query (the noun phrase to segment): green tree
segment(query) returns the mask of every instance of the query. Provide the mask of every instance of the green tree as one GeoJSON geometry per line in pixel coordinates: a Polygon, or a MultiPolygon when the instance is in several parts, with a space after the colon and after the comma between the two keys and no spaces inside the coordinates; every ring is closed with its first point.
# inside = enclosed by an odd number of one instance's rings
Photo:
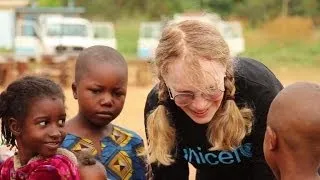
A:
{"type": "Polygon", "coordinates": [[[320,1],[318,0],[302,0],[304,1],[298,0],[290,0],[288,6],[289,6],[288,13],[290,15],[311,16],[310,17],[314,16],[318,16],[320,15],[319,8],[320,1]]]}
{"type": "Polygon", "coordinates": [[[282,14],[289,15],[309,16],[315,18],[320,17],[320,0],[265,0],[263,1],[253,0],[180,0],[33,0],[40,6],[66,6],[70,1],[74,2],[76,6],[81,6],[86,8],[86,12],[85,15],[92,19],[115,21],[120,18],[125,17],[141,16],[156,20],[161,18],[163,16],[170,16],[175,13],[187,11],[199,11],[208,10],[219,14],[224,17],[233,16],[240,16],[248,19],[251,25],[256,26],[264,22],[282,14]]]}
{"type": "Polygon", "coordinates": [[[62,6],[63,5],[63,1],[59,0],[36,0],[36,4],[39,6],[52,7],[62,6]]]}
{"type": "Polygon", "coordinates": [[[280,15],[282,2],[278,0],[266,0],[262,1],[252,0],[241,0],[243,1],[238,1],[236,2],[233,14],[240,16],[246,17],[249,21],[249,22],[252,26],[256,26],[262,23],[267,20],[271,19],[279,15],[280,15]]]}
{"type": "Polygon", "coordinates": [[[152,19],[159,19],[163,16],[167,16],[172,15],[172,14],[177,12],[181,12],[183,8],[182,5],[182,1],[178,0],[147,0],[147,16],[152,19]]]}
{"type": "Polygon", "coordinates": [[[207,3],[207,4],[210,9],[224,17],[229,15],[232,14],[233,10],[234,10],[236,2],[234,1],[236,0],[212,0],[207,3]]]}

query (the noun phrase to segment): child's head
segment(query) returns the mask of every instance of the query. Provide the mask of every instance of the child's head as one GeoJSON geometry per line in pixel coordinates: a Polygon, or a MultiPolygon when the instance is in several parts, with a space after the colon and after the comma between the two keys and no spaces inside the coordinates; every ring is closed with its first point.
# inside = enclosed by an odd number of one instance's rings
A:
{"type": "Polygon", "coordinates": [[[28,76],[17,80],[10,84],[5,91],[2,92],[0,96],[0,111],[2,140],[7,145],[12,147],[17,146],[19,152],[24,155],[26,160],[36,155],[50,156],[56,153],[56,151],[64,137],[63,128],[66,116],[64,102],[64,95],[62,90],[59,85],[50,80],[40,77],[32,76],[28,76]]]}
{"type": "Polygon", "coordinates": [[[284,163],[300,163],[300,168],[305,167],[315,167],[314,171],[318,171],[320,159],[320,86],[316,84],[304,82],[300,82],[288,86],[280,92],[272,102],[268,113],[267,128],[264,141],[264,151],[266,160],[276,176],[280,175],[281,168],[284,163]]]}
{"type": "Polygon", "coordinates": [[[98,180],[103,180],[107,179],[106,171],[104,166],[98,161],[88,152],[84,151],[79,151],[81,152],[77,152],[76,154],[79,164],[80,179],[83,180],[93,180],[91,179],[98,180]]]}
{"type": "Polygon", "coordinates": [[[108,124],[119,115],[123,107],[125,100],[127,88],[128,71],[126,62],[119,52],[107,46],[92,46],[82,51],[77,59],[75,73],[75,81],[72,86],[74,98],[78,100],[79,108],[79,115],[88,120],[92,125],[100,127],[104,126],[108,124]]]}

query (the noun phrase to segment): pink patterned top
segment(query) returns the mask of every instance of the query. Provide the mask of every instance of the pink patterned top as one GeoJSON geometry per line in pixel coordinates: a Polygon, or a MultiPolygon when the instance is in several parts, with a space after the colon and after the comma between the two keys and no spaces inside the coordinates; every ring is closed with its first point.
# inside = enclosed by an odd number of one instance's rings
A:
{"type": "Polygon", "coordinates": [[[80,180],[78,171],[76,163],[72,161],[69,157],[61,154],[57,154],[49,158],[42,158],[36,157],[31,159],[26,165],[22,166],[18,165],[20,164],[17,156],[13,156],[0,165],[0,180],[9,180],[13,179],[18,180],[80,180]]]}

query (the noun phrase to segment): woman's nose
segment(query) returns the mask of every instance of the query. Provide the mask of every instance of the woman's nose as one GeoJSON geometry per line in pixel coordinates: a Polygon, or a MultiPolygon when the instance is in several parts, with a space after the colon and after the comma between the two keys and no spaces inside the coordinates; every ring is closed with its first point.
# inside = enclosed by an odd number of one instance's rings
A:
{"type": "Polygon", "coordinates": [[[194,110],[199,111],[203,110],[203,109],[207,108],[208,100],[204,98],[201,94],[198,94],[198,96],[197,94],[193,100],[192,104],[191,104],[194,110]]]}

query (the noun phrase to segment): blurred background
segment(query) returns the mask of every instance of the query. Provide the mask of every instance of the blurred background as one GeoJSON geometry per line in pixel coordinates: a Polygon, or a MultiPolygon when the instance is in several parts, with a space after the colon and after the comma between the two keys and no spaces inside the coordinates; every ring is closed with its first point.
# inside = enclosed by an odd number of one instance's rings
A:
{"type": "MultiPolygon", "coordinates": [[[[77,112],[77,103],[72,97],[70,86],[73,80],[73,68],[78,53],[85,48],[94,45],[105,45],[115,48],[125,56],[129,66],[129,84],[126,103],[122,113],[114,123],[135,131],[144,138],[143,111],[147,95],[154,83],[152,64],[155,50],[162,30],[165,25],[187,19],[196,19],[214,24],[225,39],[229,46],[232,56],[247,56],[261,61],[271,69],[284,85],[299,81],[309,81],[320,83],[320,0],[266,0],[262,1],[252,0],[0,0],[0,90],[6,87],[12,80],[27,74],[40,74],[52,79],[59,83],[64,87],[67,99],[66,101],[68,117],[74,116],[77,112]]],[[[190,179],[194,179],[194,173],[192,169],[190,179]]]]}
{"type": "MultiPolygon", "coordinates": [[[[15,61],[18,75],[27,72],[44,73],[49,64],[55,64],[64,62],[72,56],[76,57],[77,53],[88,46],[99,44],[107,45],[120,51],[134,67],[133,76],[140,78],[145,76],[145,62],[152,61],[157,42],[163,28],[167,24],[187,19],[197,19],[207,21],[214,24],[225,38],[233,56],[247,56],[260,60],[282,77],[287,78],[283,74],[303,80],[302,74],[307,73],[310,80],[318,80],[316,72],[320,64],[320,0],[267,0],[263,1],[249,0],[0,0],[0,62],[15,61]]],[[[5,79],[5,73],[0,71],[0,84],[6,84],[5,79]]],[[[148,84],[150,77],[137,82],[143,84],[148,84]]],[[[72,75],[64,74],[62,79],[72,75]]],[[[66,79],[61,82],[67,85],[66,79]]],[[[58,72],[50,72],[58,76],[58,72]]],[[[61,66],[68,70],[65,64],[61,66]]]]}

